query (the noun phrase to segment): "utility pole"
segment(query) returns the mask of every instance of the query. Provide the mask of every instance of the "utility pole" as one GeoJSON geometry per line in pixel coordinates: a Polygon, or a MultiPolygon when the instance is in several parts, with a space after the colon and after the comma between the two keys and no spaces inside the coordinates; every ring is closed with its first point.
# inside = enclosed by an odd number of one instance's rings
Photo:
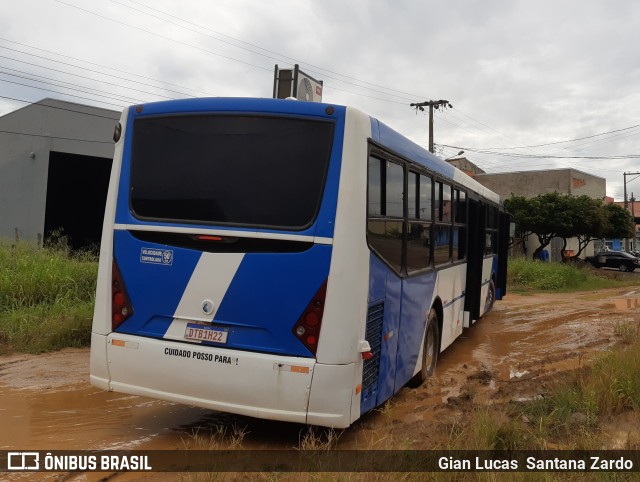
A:
{"type": "MultiPolygon", "coordinates": [[[[624,188],[624,207],[627,212],[628,210],[627,187],[627,176],[637,176],[631,180],[634,180],[640,176],[640,172],[623,172],[624,188]]],[[[625,238],[625,250],[629,252],[629,240],[625,238]]],[[[632,215],[634,215],[634,207],[635,199],[632,199],[632,215]]],[[[634,226],[635,224],[635,216],[634,218],[634,226]]],[[[634,235],[634,243],[635,241],[635,233],[634,235]]],[[[633,198],[633,193],[631,197],[633,198]]]]}
{"type": "Polygon", "coordinates": [[[423,108],[429,106],[429,151],[434,154],[434,147],[433,122],[433,112],[434,108],[437,109],[442,106],[444,110],[447,107],[452,108],[452,106],[448,100],[440,100],[434,101],[432,100],[419,103],[411,103],[410,106],[422,111],[426,110],[423,108]]]}

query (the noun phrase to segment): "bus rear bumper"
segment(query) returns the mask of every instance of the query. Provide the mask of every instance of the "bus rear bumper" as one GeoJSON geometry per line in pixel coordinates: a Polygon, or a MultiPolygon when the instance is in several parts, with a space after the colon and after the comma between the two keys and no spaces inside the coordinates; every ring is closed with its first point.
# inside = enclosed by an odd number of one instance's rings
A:
{"type": "MultiPolygon", "coordinates": [[[[349,426],[349,407],[329,406],[327,410],[313,410],[313,422],[307,420],[312,382],[317,364],[315,359],[248,352],[194,344],[188,344],[116,333],[105,336],[92,333],[90,384],[103,389],[171,401],[225,412],[260,418],[300,423],[312,423],[335,427],[349,426]]],[[[327,375],[326,370],[320,370],[324,379],[327,375]]]]}

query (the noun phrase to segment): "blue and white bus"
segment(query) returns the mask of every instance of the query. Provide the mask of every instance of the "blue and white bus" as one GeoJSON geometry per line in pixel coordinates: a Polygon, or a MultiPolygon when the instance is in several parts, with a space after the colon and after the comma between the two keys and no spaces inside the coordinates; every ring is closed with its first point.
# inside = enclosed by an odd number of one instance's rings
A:
{"type": "Polygon", "coordinates": [[[508,219],[498,195],[375,119],[351,107],[288,100],[212,98],[152,103],[125,108],[115,133],[116,146],[104,221],[91,348],[91,383],[106,390],[146,396],[248,416],[333,427],[347,427],[366,412],[384,403],[405,385],[419,386],[433,371],[439,354],[505,294],[508,219]]]}

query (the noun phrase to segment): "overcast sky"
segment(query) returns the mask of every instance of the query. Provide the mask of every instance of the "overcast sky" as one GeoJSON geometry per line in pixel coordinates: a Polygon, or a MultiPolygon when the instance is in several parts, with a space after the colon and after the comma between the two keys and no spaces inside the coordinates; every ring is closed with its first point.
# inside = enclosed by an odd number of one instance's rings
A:
{"type": "MultiPolygon", "coordinates": [[[[499,172],[572,167],[607,179],[607,195],[623,200],[623,173],[640,171],[640,3],[636,0],[467,0],[319,0],[211,0],[207,1],[129,0],[21,0],[2,10],[0,23],[0,116],[46,96],[118,110],[132,103],[192,96],[272,96],[274,64],[287,68],[297,62],[305,72],[324,81],[323,102],[352,105],[377,118],[425,147],[428,143],[428,117],[410,108],[409,103],[445,99],[454,106],[435,115],[435,139],[441,157],[452,157],[463,147],[466,156],[488,172],[499,172]]],[[[640,199],[640,180],[630,176],[626,188],[640,199]]]]}

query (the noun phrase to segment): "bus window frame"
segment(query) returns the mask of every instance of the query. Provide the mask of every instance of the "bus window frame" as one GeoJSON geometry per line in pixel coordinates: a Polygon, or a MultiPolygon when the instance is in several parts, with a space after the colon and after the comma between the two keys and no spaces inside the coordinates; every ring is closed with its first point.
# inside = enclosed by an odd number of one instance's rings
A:
{"type": "MultiPolygon", "coordinates": [[[[437,271],[468,262],[469,242],[469,193],[467,188],[451,179],[446,178],[423,165],[407,159],[379,145],[369,138],[369,147],[367,152],[366,219],[367,230],[366,235],[367,246],[382,262],[401,278],[409,278],[421,275],[428,272],[437,271]],[[404,219],[383,215],[369,215],[369,160],[373,157],[383,162],[392,162],[403,167],[404,171],[404,191],[403,195],[404,213],[404,219]],[[402,221],[403,225],[402,254],[401,253],[402,264],[399,270],[386,260],[370,243],[368,225],[370,220],[382,221],[386,220],[398,222],[402,221]],[[420,176],[425,176],[431,180],[431,216],[429,220],[408,217],[408,194],[409,178],[411,173],[418,174],[418,187],[420,176]],[[409,271],[407,264],[407,246],[409,225],[416,223],[428,225],[430,245],[429,254],[429,263],[427,267],[409,271]],[[434,237],[437,225],[449,227],[450,232],[449,241],[449,259],[445,262],[435,264],[434,254],[434,237]],[[448,186],[451,193],[449,201],[451,205],[451,212],[450,221],[439,221],[438,209],[442,210],[442,206],[437,209],[435,199],[435,190],[438,184],[448,186]],[[466,244],[464,257],[460,259],[454,259],[453,238],[456,228],[465,230],[466,234],[465,239],[466,244]],[[455,197],[456,190],[464,193],[465,199],[464,207],[465,211],[464,223],[456,222],[458,206],[455,197]]],[[[381,191],[385,189],[381,181],[381,191]]]]}

